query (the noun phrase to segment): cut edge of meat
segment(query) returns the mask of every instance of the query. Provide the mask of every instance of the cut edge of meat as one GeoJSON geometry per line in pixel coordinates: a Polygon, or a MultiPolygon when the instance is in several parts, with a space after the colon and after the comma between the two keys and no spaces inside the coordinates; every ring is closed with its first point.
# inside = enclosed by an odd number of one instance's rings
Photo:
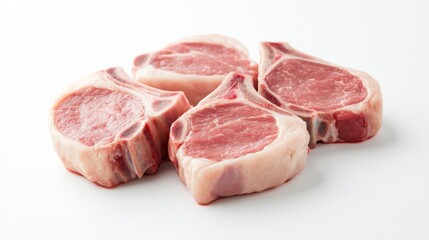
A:
{"type": "Polygon", "coordinates": [[[285,42],[280,43],[278,42],[260,42],[260,54],[261,58],[259,68],[259,74],[258,79],[262,77],[261,74],[267,70],[271,66],[273,66],[273,63],[283,58],[287,58],[287,55],[291,55],[298,58],[309,60],[318,60],[315,57],[308,55],[293,48],[289,43],[285,42]]]}
{"type": "MultiPolygon", "coordinates": [[[[114,91],[103,88],[95,87],[84,87],[68,95],[64,100],[57,104],[53,110],[53,114],[55,126],[60,133],[75,141],[79,142],[89,147],[109,144],[114,141],[116,136],[125,128],[132,127],[129,125],[141,121],[145,111],[145,105],[138,96],[121,91],[114,91]]],[[[128,135],[133,134],[129,130],[128,135]]]]}
{"type": "MultiPolygon", "coordinates": [[[[134,63],[132,71],[135,79],[145,84],[161,89],[172,91],[176,91],[180,90],[184,92],[191,104],[195,105],[205,96],[214,90],[226,76],[226,74],[212,75],[184,74],[156,68],[151,64],[151,62],[156,52],[151,53],[146,53],[139,56],[134,59],[134,63]]],[[[253,76],[255,88],[257,84],[258,70],[258,64],[254,61],[250,59],[246,48],[238,41],[232,38],[221,35],[211,34],[213,35],[200,35],[188,37],[174,43],[170,44],[164,48],[182,43],[190,43],[194,42],[216,44],[235,49],[239,53],[248,60],[250,65],[245,69],[249,75],[253,76]]]]}
{"type": "Polygon", "coordinates": [[[251,153],[259,151],[276,139],[279,131],[277,124],[276,118],[268,111],[259,107],[254,107],[247,104],[236,102],[213,103],[208,107],[202,108],[190,115],[189,120],[192,127],[186,141],[183,146],[186,155],[195,158],[204,158],[215,161],[223,161],[229,159],[233,159],[251,153]],[[236,134],[237,130],[241,134],[236,134]]]}
{"type": "Polygon", "coordinates": [[[302,52],[294,48],[287,42],[270,42],[264,41],[266,42],[260,42],[260,63],[258,69],[258,79],[260,79],[266,75],[270,71],[275,67],[275,63],[282,59],[299,59],[312,62],[325,64],[339,68],[349,70],[349,69],[342,66],[337,65],[330,62],[302,52]]]}
{"type": "Polygon", "coordinates": [[[55,149],[67,170],[81,175],[93,182],[101,186],[108,188],[112,188],[122,183],[124,183],[136,178],[141,178],[144,173],[153,173],[157,171],[158,167],[157,161],[161,162],[161,156],[155,156],[153,163],[141,158],[146,152],[150,155],[154,156],[151,152],[154,150],[145,148],[139,154],[132,150],[140,147],[145,144],[140,140],[147,138],[143,130],[147,128],[149,123],[146,119],[140,125],[133,137],[103,145],[90,147],[76,141],[71,140],[56,130],[54,126],[50,128],[55,149]]]}
{"type": "MultiPolygon", "coordinates": [[[[253,193],[262,191],[279,186],[295,176],[302,171],[307,161],[308,149],[308,138],[302,138],[303,131],[305,131],[305,122],[303,124],[289,132],[281,134],[271,143],[260,151],[244,155],[237,158],[214,163],[213,161],[201,158],[197,159],[201,163],[197,164],[193,163],[193,168],[186,167],[192,162],[197,160],[189,156],[184,156],[178,170],[180,178],[186,183],[193,196],[198,203],[204,205],[208,204],[221,197],[227,197],[232,195],[253,193]],[[222,181],[216,173],[224,172],[226,167],[235,169],[240,178],[240,181],[255,182],[258,186],[256,189],[251,187],[241,186],[239,191],[234,191],[226,193],[221,189],[217,189],[219,181],[222,181]],[[249,166],[259,165],[258,172],[256,172],[249,166]],[[277,176],[275,180],[266,178],[267,175],[273,176],[277,176]],[[269,158],[265,157],[268,153],[274,153],[269,158]],[[213,184],[204,184],[205,180],[213,184]],[[293,145],[300,145],[295,150],[293,145]]],[[[178,154],[183,154],[180,148],[178,154]]]]}
{"type": "Polygon", "coordinates": [[[140,178],[145,174],[152,174],[156,172],[163,157],[167,155],[167,150],[169,127],[178,117],[189,109],[190,105],[182,92],[168,92],[145,86],[132,81],[121,68],[112,68],[95,73],[77,82],[68,88],[68,91],[61,95],[53,105],[50,112],[50,130],[55,150],[65,166],[70,171],[82,175],[92,182],[104,187],[111,188],[136,178],[140,178]],[[138,96],[142,99],[150,116],[140,120],[118,132],[112,142],[104,144],[97,144],[90,147],[80,142],[70,139],[59,132],[54,123],[54,117],[56,106],[72,93],[86,87],[95,87],[107,89],[114,91],[121,91],[138,96]],[[152,101],[144,93],[160,99],[164,98],[170,100],[158,106],[151,106],[152,101]]]}
{"type": "MultiPolygon", "coordinates": [[[[183,81],[197,81],[208,82],[206,81],[214,82],[218,82],[223,80],[226,75],[214,75],[210,76],[204,75],[184,74],[158,69],[149,64],[145,64],[145,67],[133,67],[133,74],[136,79],[144,79],[145,83],[154,84],[161,80],[168,80],[177,83],[183,81]]],[[[252,75],[253,79],[257,80],[258,72],[258,65],[254,61],[249,59],[252,65],[248,68],[253,71],[252,75]]]]}
{"type": "Polygon", "coordinates": [[[193,108],[176,121],[171,127],[169,145],[169,156],[177,170],[180,178],[188,187],[197,203],[204,205],[212,202],[220,197],[258,192],[280,185],[295,176],[304,168],[308,153],[308,144],[309,138],[305,122],[298,117],[274,105],[259,95],[253,87],[249,75],[243,78],[234,76],[244,76],[236,73],[230,73],[220,86],[197,105],[197,107],[206,107],[222,102],[240,102],[245,98],[250,106],[264,109],[279,114],[273,114],[277,125],[286,128],[286,130],[280,130],[275,140],[266,146],[260,151],[246,154],[239,157],[218,162],[203,158],[194,158],[186,155],[182,146],[186,141],[191,130],[187,117],[199,109],[193,108]],[[259,186],[255,188],[240,185],[240,181],[251,182],[259,186]],[[264,177],[268,174],[271,174],[275,171],[275,179],[264,177]],[[251,167],[260,164],[259,171],[255,172],[251,167]],[[263,156],[272,152],[276,153],[268,158],[263,156]],[[223,186],[224,181],[228,182],[228,186],[223,186]],[[231,185],[232,189],[222,189],[231,185]]]}
{"type": "MultiPolygon", "coordinates": [[[[208,79],[217,80],[221,78],[222,81],[225,77],[225,74],[219,75],[215,75],[209,76],[205,75],[183,74],[164,70],[155,68],[149,64],[148,64],[151,60],[154,52],[149,53],[145,53],[138,56],[134,59],[133,64],[132,72],[136,79],[147,76],[148,78],[153,76],[157,79],[164,79],[166,74],[169,79],[176,79],[179,81],[183,79],[184,76],[187,79],[195,80],[203,77],[208,79]],[[148,68],[145,72],[143,67],[148,68]]],[[[255,79],[257,78],[258,64],[254,61],[249,58],[248,51],[244,45],[234,38],[218,34],[209,34],[205,35],[197,35],[186,37],[176,42],[169,44],[162,48],[162,49],[182,43],[206,43],[211,44],[222,45],[236,50],[248,59],[251,64],[249,67],[249,69],[254,71],[254,76],[252,75],[255,79]]]]}
{"type": "Polygon", "coordinates": [[[103,73],[108,78],[120,86],[125,87],[134,91],[142,92],[156,97],[160,97],[173,96],[175,95],[180,97],[184,97],[183,91],[168,91],[156,88],[146,85],[144,85],[138,82],[133,80],[121,67],[113,67],[99,72],[103,73]]]}
{"type": "Polygon", "coordinates": [[[148,67],[139,72],[136,76],[136,78],[145,79],[144,83],[158,88],[163,89],[170,91],[175,91],[182,90],[191,104],[195,105],[209,93],[213,91],[217,87],[224,77],[220,75],[216,76],[207,76],[203,77],[195,75],[185,75],[173,73],[155,69],[151,66],[148,67]]]}
{"type": "Polygon", "coordinates": [[[317,142],[357,142],[364,141],[375,136],[381,127],[382,121],[382,95],[378,82],[367,73],[338,65],[329,62],[309,55],[296,50],[287,43],[262,42],[260,46],[261,60],[258,77],[259,81],[258,88],[260,94],[278,106],[284,108],[300,117],[307,122],[307,127],[311,137],[309,147],[314,148],[317,142]],[[358,103],[338,108],[331,112],[322,112],[285,102],[275,93],[271,90],[265,81],[265,77],[284,59],[299,59],[307,61],[331,66],[342,69],[359,78],[362,82],[367,91],[365,99],[358,103]],[[361,132],[359,138],[347,138],[347,127],[343,128],[343,133],[342,130],[337,128],[336,123],[338,119],[332,121],[335,117],[344,112],[355,116],[350,118],[349,124],[358,124],[352,121],[359,121],[361,125],[367,130],[361,132]],[[331,120],[331,123],[323,120],[331,120]],[[342,134],[345,138],[341,138],[342,134]],[[356,120],[358,118],[363,120],[356,120]]]}
{"type": "Polygon", "coordinates": [[[201,35],[196,35],[183,38],[176,43],[168,45],[169,46],[174,45],[178,43],[188,43],[199,42],[204,43],[219,44],[227,46],[231,48],[233,48],[239,51],[244,55],[249,56],[248,51],[244,45],[236,39],[231,37],[219,34],[203,34],[201,35]]]}

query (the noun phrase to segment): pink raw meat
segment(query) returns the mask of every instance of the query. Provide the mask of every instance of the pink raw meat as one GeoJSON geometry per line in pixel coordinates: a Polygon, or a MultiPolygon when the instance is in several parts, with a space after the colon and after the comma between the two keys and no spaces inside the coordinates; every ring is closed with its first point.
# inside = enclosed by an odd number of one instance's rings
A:
{"type": "Polygon", "coordinates": [[[262,42],[261,47],[261,62],[259,68],[259,90],[260,94],[278,106],[299,116],[307,122],[307,128],[310,134],[310,141],[309,146],[313,148],[318,140],[326,143],[339,142],[356,142],[363,141],[375,135],[381,127],[382,117],[382,95],[377,81],[364,72],[338,66],[300,52],[294,49],[286,43],[262,42]]]}
{"type": "Polygon", "coordinates": [[[190,106],[183,93],[163,91],[134,82],[125,74],[121,68],[113,68],[98,72],[75,85],[54,104],[51,114],[51,133],[55,149],[68,170],[82,175],[91,181],[105,187],[113,187],[145,174],[151,174],[156,172],[163,156],[167,156],[167,145],[170,125],[182,114],[188,110],[190,106]]]}
{"type": "Polygon", "coordinates": [[[174,122],[171,128],[169,144],[169,156],[176,168],[181,179],[187,186],[199,204],[207,204],[221,197],[262,191],[280,185],[300,172],[306,163],[309,137],[305,123],[300,118],[277,107],[259,95],[254,88],[252,77],[231,72],[217,89],[201,101],[198,105],[187,112],[174,122]]]}
{"type": "Polygon", "coordinates": [[[256,87],[257,69],[257,64],[249,59],[247,51],[243,45],[236,40],[231,38],[219,35],[200,35],[187,38],[175,43],[169,45],[158,52],[140,55],[134,61],[134,66],[133,71],[137,80],[147,85],[166,90],[183,91],[192,105],[196,105],[200,100],[214,90],[222,81],[229,72],[236,72],[251,75],[254,79],[256,87]]]}

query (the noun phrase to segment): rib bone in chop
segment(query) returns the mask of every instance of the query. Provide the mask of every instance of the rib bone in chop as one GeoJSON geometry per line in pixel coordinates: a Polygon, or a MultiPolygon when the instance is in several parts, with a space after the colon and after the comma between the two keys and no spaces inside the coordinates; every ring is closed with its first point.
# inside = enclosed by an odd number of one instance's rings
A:
{"type": "Polygon", "coordinates": [[[297,174],[303,169],[307,159],[309,138],[305,123],[298,117],[274,105],[259,95],[254,88],[252,77],[234,73],[230,73],[218,88],[204,99],[196,106],[180,117],[171,127],[169,143],[169,156],[176,168],[181,179],[187,186],[196,201],[200,204],[207,204],[221,197],[257,192],[278,186],[297,174]]]}
{"type": "Polygon", "coordinates": [[[134,61],[134,67],[133,71],[137,80],[147,85],[166,90],[183,91],[192,105],[196,105],[199,101],[215,89],[222,81],[229,72],[237,72],[250,75],[254,78],[256,88],[257,68],[257,64],[250,60],[246,48],[236,40],[229,37],[218,35],[200,35],[186,38],[178,42],[169,45],[158,52],[140,55],[134,61]]]}
{"type": "Polygon", "coordinates": [[[259,67],[259,84],[258,89],[261,95],[275,104],[299,116],[307,122],[307,127],[311,137],[309,147],[315,147],[316,142],[321,141],[326,143],[341,142],[356,142],[363,141],[375,135],[381,127],[382,115],[382,97],[379,85],[372,77],[363,72],[338,66],[300,52],[294,49],[286,43],[262,42],[261,47],[261,63],[259,67]]]}
{"type": "Polygon", "coordinates": [[[51,133],[55,148],[64,165],[68,170],[82,175],[91,181],[102,186],[110,188],[146,174],[151,174],[156,172],[163,156],[167,155],[168,134],[170,125],[182,114],[190,108],[189,104],[183,93],[163,91],[134,82],[125,74],[121,68],[113,68],[106,70],[100,71],[76,84],[54,104],[51,114],[51,133]]]}

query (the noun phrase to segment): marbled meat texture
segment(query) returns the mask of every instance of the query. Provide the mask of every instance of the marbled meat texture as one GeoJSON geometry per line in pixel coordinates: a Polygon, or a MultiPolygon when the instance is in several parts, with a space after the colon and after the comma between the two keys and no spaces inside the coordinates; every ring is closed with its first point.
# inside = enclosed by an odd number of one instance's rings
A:
{"type": "Polygon", "coordinates": [[[201,99],[213,91],[222,81],[229,72],[236,72],[251,75],[256,85],[257,75],[257,64],[249,59],[246,48],[236,40],[229,37],[218,35],[199,35],[197,36],[189,37],[175,43],[171,44],[157,52],[145,54],[139,56],[135,58],[133,71],[137,80],[147,85],[166,90],[183,91],[192,105],[196,105],[201,99]]]}
{"type": "Polygon", "coordinates": [[[218,88],[204,99],[196,106],[180,117],[171,127],[169,143],[169,156],[176,168],[180,178],[187,186],[196,201],[200,204],[207,204],[221,197],[257,192],[278,186],[297,174],[303,169],[307,159],[309,138],[305,122],[298,117],[283,110],[260,96],[254,88],[252,77],[236,73],[230,73],[218,88]]]}
{"type": "Polygon", "coordinates": [[[170,125],[181,115],[189,109],[190,105],[183,93],[163,91],[134,82],[125,74],[121,68],[113,68],[100,71],[76,84],[66,93],[56,101],[51,112],[51,133],[55,149],[67,169],[84,176],[91,181],[102,186],[110,188],[146,174],[152,174],[156,172],[162,158],[167,155],[168,136],[170,125]]]}
{"type": "Polygon", "coordinates": [[[262,96],[278,106],[299,116],[305,121],[311,138],[309,144],[311,148],[315,147],[317,141],[321,141],[326,143],[341,142],[358,142],[363,141],[375,135],[381,127],[382,117],[382,97],[379,85],[372,77],[363,72],[338,66],[300,52],[294,49],[288,43],[264,42],[261,45],[261,62],[259,66],[259,78],[258,90],[262,96]]]}

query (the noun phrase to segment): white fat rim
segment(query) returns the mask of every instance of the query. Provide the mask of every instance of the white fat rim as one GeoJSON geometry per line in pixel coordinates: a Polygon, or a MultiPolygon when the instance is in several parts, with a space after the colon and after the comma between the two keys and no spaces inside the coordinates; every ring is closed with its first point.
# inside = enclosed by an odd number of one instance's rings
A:
{"type": "MultiPolygon", "coordinates": [[[[209,76],[205,75],[185,74],[177,73],[172,71],[168,71],[156,68],[149,64],[146,65],[138,69],[135,73],[135,79],[143,83],[168,79],[170,81],[192,81],[197,80],[202,81],[200,80],[211,81],[217,81],[215,82],[222,81],[226,75],[215,75],[209,76]]],[[[148,63],[151,60],[149,59],[148,63]]]]}
{"type": "MultiPolygon", "coordinates": [[[[176,155],[179,161],[179,167],[182,168],[179,172],[181,178],[182,178],[192,192],[192,179],[196,177],[195,174],[204,168],[222,168],[226,165],[231,164],[231,161],[238,162],[246,161],[249,158],[256,158],[261,157],[276,150],[279,145],[286,146],[290,149],[299,151],[302,149],[308,150],[308,146],[309,136],[307,132],[305,123],[298,117],[294,115],[284,115],[280,113],[275,113],[269,110],[265,109],[264,110],[269,112],[276,120],[275,124],[278,126],[278,134],[275,140],[266,146],[261,150],[256,152],[243,155],[237,158],[223,160],[219,162],[204,158],[195,158],[185,154],[183,144],[178,150],[176,155]],[[289,137],[285,139],[285,135],[289,135],[292,134],[303,134],[307,137],[301,142],[291,141],[289,137]],[[182,169],[184,165],[186,169],[182,169]]],[[[233,103],[237,102],[242,103],[238,101],[229,101],[226,100],[222,101],[217,101],[213,104],[233,103]]],[[[190,115],[201,108],[193,108],[185,114],[190,115]]],[[[246,104],[256,108],[263,108],[250,102],[246,104]]],[[[189,137],[189,133],[184,141],[185,144],[189,137]]],[[[210,107],[211,103],[203,105],[206,107],[210,107]]],[[[249,192],[245,188],[242,192],[249,192]]]]}
{"type": "Polygon", "coordinates": [[[197,35],[186,37],[182,39],[175,43],[170,44],[167,46],[177,45],[175,44],[184,43],[205,43],[218,44],[233,48],[239,51],[246,56],[248,56],[248,51],[245,46],[236,39],[234,38],[218,34],[207,34],[205,35],[197,35]]]}
{"type": "MultiPolygon", "coordinates": [[[[310,59],[299,57],[292,55],[284,55],[283,57],[267,68],[265,73],[260,72],[260,84],[264,83],[268,86],[265,81],[265,77],[276,67],[284,60],[295,59],[332,66],[346,71],[353,75],[358,77],[362,82],[367,91],[367,96],[361,102],[354,104],[335,109],[336,110],[348,110],[354,112],[359,112],[365,109],[366,104],[365,103],[369,101],[373,98],[375,92],[379,91],[379,85],[377,81],[369,75],[367,73],[349,68],[344,67],[339,65],[333,64],[323,60],[315,58],[314,59],[310,59]]],[[[306,113],[290,110],[295,113],[298,113],[303,116],[309,116],[313,114],[313,113],[306,114],[306,113]]],[[[322,112],[317,110],[307,109],[313,112],[322,112]]],[[[278,95],[274,93],[270,89],[266,89],[276,96],[278,95]]]]}

